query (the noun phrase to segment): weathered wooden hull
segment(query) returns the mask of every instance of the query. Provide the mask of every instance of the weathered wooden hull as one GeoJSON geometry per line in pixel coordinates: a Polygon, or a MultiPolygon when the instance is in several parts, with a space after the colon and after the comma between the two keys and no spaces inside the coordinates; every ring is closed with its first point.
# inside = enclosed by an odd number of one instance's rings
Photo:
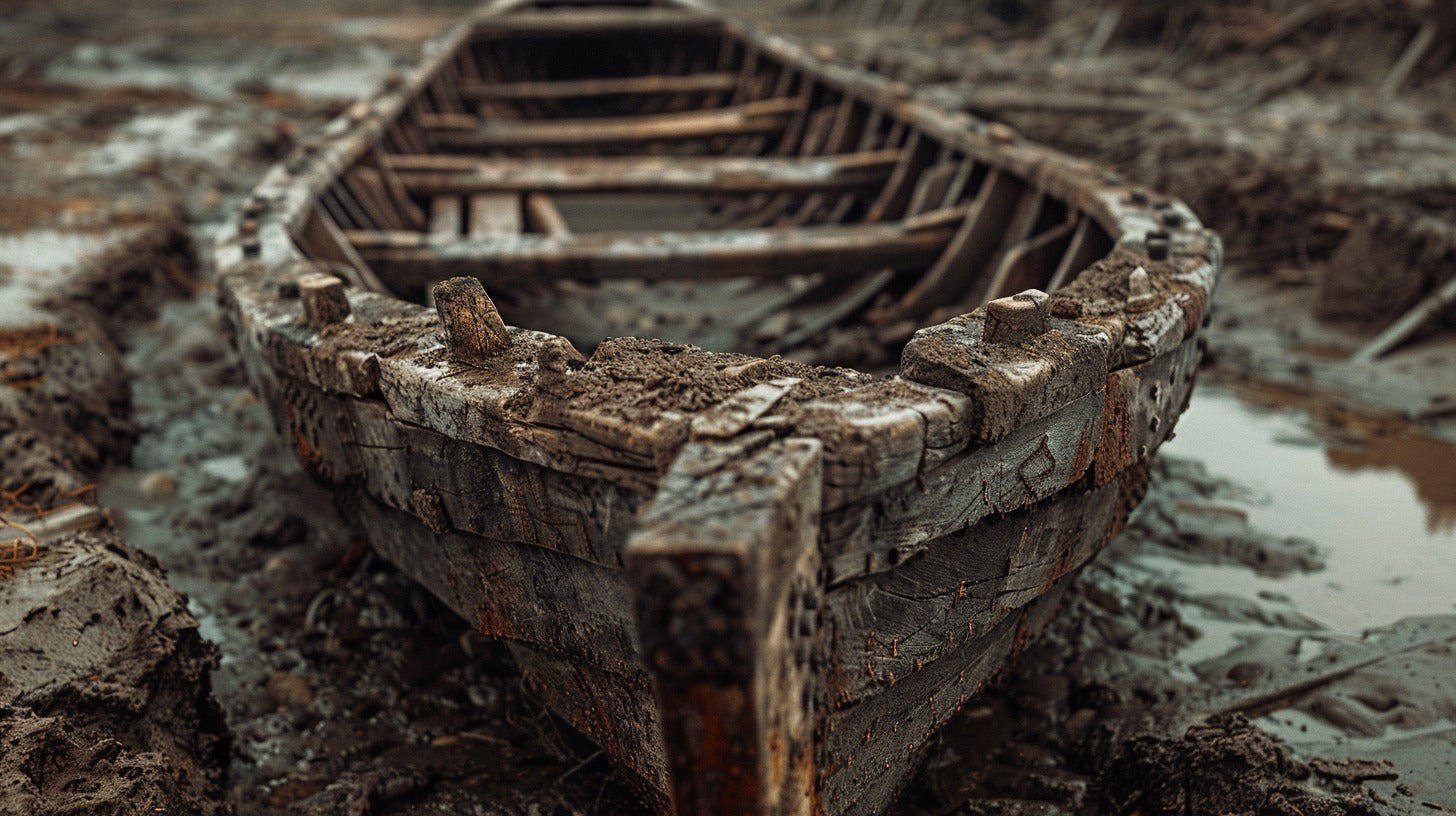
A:
{"type": "Polygon", "coordinates": [[[1197,335],[1220,262],[1220,243],[1183,207],[992,125],[927,109],[884,80],[828,65],[792,44],[682,6],[506,3],[492,4],[448,37],[414,76],[351,110],[323,143],[306,146],[267,178],[217,245],[223,295],[250,378],[309,471],[334,486],[376,548],[489,635],[507,640],[547,704],[601,744],[658,810],[682,813],[874,813],[889,806],[930,737],[1054,611],[1058,588],[1120,528],[1145,488],[1148,462],[1186,403],[1199,357],[1197,335]],[[679,329],[724,351],[632,337],[604,340],[614,323],[589,301],[624,279],[628,295],[665,278],[700,286],[723,319],[679,329]],[[570,195],[690,195],[711,203],[719,228],[578,232],[570,195]],[[819,333],[850,325],[903,352],[895,378],[756,355],[765,350],[809,354],[819,333]],[[596,349],[585,359],[565,336],[506,326],[491,296],[508,318],[541,319],[596,349]]]}

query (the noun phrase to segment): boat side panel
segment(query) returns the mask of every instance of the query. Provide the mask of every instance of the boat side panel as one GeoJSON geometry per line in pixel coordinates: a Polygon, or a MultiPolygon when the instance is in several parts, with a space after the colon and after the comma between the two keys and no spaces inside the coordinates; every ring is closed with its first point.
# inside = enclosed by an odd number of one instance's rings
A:
{"type": "MultiPolygon", "coordinates": [[[[891,574],[863,579],[863,586],[841,588],[830,594],[828,621],[839,663],[866,677],[872,672],[884,681],[878,693],[831,713],[819,762],[821,803],[826,812],[860,814],[882,812],[910,775],[935,732],[1007,665],[1055,610],[1056,599],[1066,584],[1061,575],[1089,558],[1119,530],[1146,487],[1147,469],[1140,467],[1126,472],[1118,482],[1086,492],[1075,489],[1030,509],[979,524],[966,535],[944,540],[891,574]],[[923,662],[909,655],[934,640],[942,654],[939,660],[923,662]],[[878,594],[891,600],[865,603],[878,594]],[[965,595],[961,595],[961,576],[967,576],[965,595]]],[[[841,675],[828,681],[844,688],[848,679],[841,675]]]]}

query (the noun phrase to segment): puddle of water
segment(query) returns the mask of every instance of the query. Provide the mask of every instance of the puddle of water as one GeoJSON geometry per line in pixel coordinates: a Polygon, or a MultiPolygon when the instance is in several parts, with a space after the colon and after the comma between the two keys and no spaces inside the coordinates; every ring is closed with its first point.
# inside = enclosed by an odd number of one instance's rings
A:
{"type": "Polygon", "coordinates": [[[1220,592],[1250,597],[1263,590],[1287,596],[1295,609],[1340,633],[1352,635],[1414,615],[1451,613],[1456,607],[1456,466],[1456,446],[1410,435],[1375,438],[1355,446],[1322,438],[1304,409],[1253,407],[1228,387],[1204,383],[1179,423],[1176,438],[1163,447],[1168,454],[1203,461],[1210,473],[1251,488],[1262,497],[1246,506],[1250,525],[1277,535],[1310,539],[1319,544],[1328,564],[1324,570],[1278,578],[1258,576],[1243,567],[1194,565],[1151,555],[1148,566],[1175,574],[1177,581],[1202,594],[1220,592]]]}
{"type": "Polygon", "coordinates": [[[86,233],[49,229],[35,229],[19,234],[0,234],[0,262],[18,269],[33,271],[53,271],[74,263],[89,254],[99,251],[115,241],[117,236],[101,233],[86,233]]]}

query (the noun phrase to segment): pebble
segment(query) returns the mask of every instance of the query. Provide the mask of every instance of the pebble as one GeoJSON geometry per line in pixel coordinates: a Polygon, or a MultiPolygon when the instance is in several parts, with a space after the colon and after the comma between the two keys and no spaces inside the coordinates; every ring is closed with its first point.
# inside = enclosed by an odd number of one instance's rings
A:
{"type": "Polygon", "coordinates": [[[280,707],[305,708],[313,702],[313,693],[307,681],[303,677],[291,672],[277,672],[271,675],[266,685],[266,690],[271,699],[280,707]]]}
{"type": "Polygon", "coordinates": [[[144,497],[155,500],[166,499],[175,496],[178,490],[178,482],[173,475],[165,471],[153,471],[142,478],[139,484],[139,488],[144,497]]]}

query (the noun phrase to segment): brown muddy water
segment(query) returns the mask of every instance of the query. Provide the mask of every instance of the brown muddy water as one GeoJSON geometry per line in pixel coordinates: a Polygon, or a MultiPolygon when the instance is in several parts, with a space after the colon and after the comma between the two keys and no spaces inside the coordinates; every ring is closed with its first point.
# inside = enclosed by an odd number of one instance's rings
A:
{"type": "Polygon", "coordinates": [[[1203,382],[1178,425],[1176,438],[1163,447],[1163,454],[1202,461],[1209,472],[1237,483],[1248,493],[1233,506],[1254,527],[1276,535],[1312,540],[1318,550],[1324,568],[1273,577],[1233,566],[1182,563],[1169,556],[1145,556],[1134,563],[1167,572],[1198,591],[1283,597],[1293,608],[1338,634],[1350,636],[1412,616],[1456,613],[1456,446],[1430,439],[1409,428],[1375,435],[1351,434],[1297,405],[1273,403],[1257,391],[1203,382]]]}

